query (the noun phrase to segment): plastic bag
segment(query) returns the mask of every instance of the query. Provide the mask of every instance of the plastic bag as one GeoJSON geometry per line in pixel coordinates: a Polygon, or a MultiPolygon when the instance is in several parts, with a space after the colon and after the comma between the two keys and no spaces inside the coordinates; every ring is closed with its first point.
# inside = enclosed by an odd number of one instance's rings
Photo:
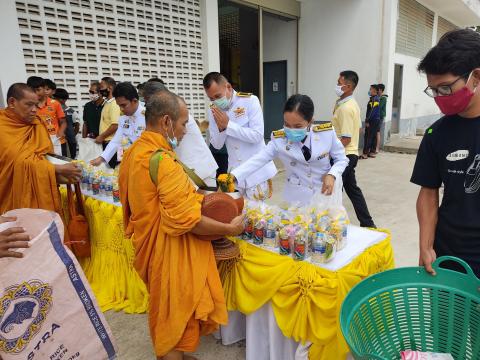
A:
{"type": "Polygon", "coordinates": [[[454,360],[454,358],[449,354],[434,353],[428,352],[423,352],[410,350],[406,350],[401,352],[401,359],[404,360],[454,360]]]}
{"type": "Polygon", "coordinates": [[[0,258],[0,344],[0,355],[3,360],[34,359],[58,360],[63,359],[91,359],[100,360],[117,358],[111,332],[98,306],[80,266],[71,252],[63,244],[64,227],[58,214],[41,209],[21,209],[8,212],[6,216],[17,216],[17,221],[0,225],[1,231],[13,226],[22,226],[31,237],[29,249],[21,249],[24,258],[0,258]]]}
{"type": "Polygon", "coordinates": [[[96,158],[102,154],[103,150],[102,145],[95,143],[94,139],[88,138],[82,138],[81,135],[77,135],[76,139],[79,147],[79,151],[77,155],[77,160],[84,161],[85,163],[89,163],[89,161],[96,158]]]}

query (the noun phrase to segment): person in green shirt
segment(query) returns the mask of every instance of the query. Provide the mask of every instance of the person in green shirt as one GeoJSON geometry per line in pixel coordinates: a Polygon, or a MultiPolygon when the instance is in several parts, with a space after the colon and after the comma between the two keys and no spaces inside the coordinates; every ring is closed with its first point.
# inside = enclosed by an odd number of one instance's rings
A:
{"type": "Polygon", "coordinates": [[[379,89],[378,94],[380,98],[379,104],[380,112],[380,124],[377,133],[375,141],[375,153],[378,153],[380,148],[381,140],[381,131],[386,115],[386,107],[387,103],[388,95],[384,94],[385,86],[384,84],[379,84],[377,85],[379,89]]]}

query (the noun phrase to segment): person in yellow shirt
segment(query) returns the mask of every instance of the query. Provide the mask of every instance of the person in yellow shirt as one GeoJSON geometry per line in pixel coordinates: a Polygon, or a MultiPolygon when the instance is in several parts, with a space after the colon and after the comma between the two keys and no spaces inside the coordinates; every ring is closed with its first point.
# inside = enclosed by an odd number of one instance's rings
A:
{"type": "Polygon", "coordinates": [[[341,72],[337,81],[336,90],[336,94],[339,98],[336,103],[334,109],[332,122],[337,135],[344,146],[346,154],[349,159],[349,163],[342,176],[344,189],[351,201],[361,226],[375,228],[376,226],[370,214],[363,194],[356,181],[355,170],[358,160],[359,135],[361,124],[360,108],[357,102],[353,97],[353,93],[358,83],[359,79],[357,73],[353,71],[348,70],[341,72]]]}
{"type": "MultiPolygon", "coordinates": [[[[101,79],[99,93],[106,99],[102,110],[99,128],[99,134],[95,140],[96,143],[101,144],[104,151],[112,138],[118,129],[118,123],[121,112],[119,107],[113,95],[113,90],[115,89],[116,83],[114,79],[110,77],[105,77],[101,79]]],[[[117,164],[117,155],[115,154],[108,163],[111,168],[115,168],[117,164]]]]}
{"type": "Polygon", "coordinates": [[[185,134],[188,120],[188,111],[184,100],[166,90],[150,98],[146,108],[146,129],[132,146],[125,152],[120,168],[119,178],[121,203],[123,208],[125,232],[128,236],[132,235],[135,248],[135,268],[146,284],[150,293],[149,316],[149,327],[157,359],[172,360],[193,359],[183,353],[195,351],[199,343],[199,337],[215,331],[219,325],[227,324],[227,311],[222,287],[211,242],[199,239],[198,235],[210,235],[214,234],[237,235],[243,231],[243,216],[238,216],[229,225],[201,215],[202,195],[198,194],[182,167],[176,160],[174,150],[185,134]],[[150,176],[150,159],[158,149],[164,149],[159,163],[156,186],[150,176]]]}

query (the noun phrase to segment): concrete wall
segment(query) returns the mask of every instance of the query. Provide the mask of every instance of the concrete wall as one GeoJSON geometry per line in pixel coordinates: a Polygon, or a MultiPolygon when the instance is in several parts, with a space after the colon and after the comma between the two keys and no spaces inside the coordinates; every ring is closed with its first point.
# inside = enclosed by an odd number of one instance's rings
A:
{"type": "Polygon", "coordinates": [[[286,21],[264,13],[263,18],[263,61],[265,62],[287,60],[287,96],[291,95],[296,91],[297,81],[297,20],[286,21]]]}
{"type": "Polygon", "coordinates": [[[386,53],[383,49],[387,39],[382,40],[381,32],[383,28],[382,7],[383,0],[348,0],[326,1],[306,0],[301,2],[301,17],[299,21],[299,92],[304,93],[312,97],[316,107],[316,120],[330,120],[336,96],[334,91],[339,72],[348,69],[356,71],[359,75],[360,81],[356,91],[355,96],[361,107],[363,117],[365,116],[369,85],[373,83],[386,82],[385,77],[389,71],[383,71],[380,64],[388,63],[388,56],[382,56],[386,53]]]}
{"type": "Polygon", "coordinates": [[[21,44],[19,25],[18,24],[15,4],[15,0],[2,0],[1,11],[0,32],[2,35],[2,46],[5,50],[0,57],[0,107],[6,107],[6,96],[9,86],[16,82],[26,82],[27,77],[21,44]]]}

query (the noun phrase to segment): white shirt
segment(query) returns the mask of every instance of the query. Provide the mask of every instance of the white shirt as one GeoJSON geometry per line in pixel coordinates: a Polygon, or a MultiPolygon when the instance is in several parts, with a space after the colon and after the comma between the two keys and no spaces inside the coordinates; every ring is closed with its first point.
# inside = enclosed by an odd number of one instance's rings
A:
{"type": "Polygon", "coordinates": [[[181,161],[191,169],[210,186],[216,186],[216,172],[218,166],[200,130],[193,117],[189,113],[189,117],[187,125],[187,131],[179,145],[175,151],[181,161]]]}
{"type": "MultiPolygon", "coordinates": [[[[229,119],[228,126],[224,131],[220,132],[210,109],[208,111],[210,142],[214,148],[219,149],[226,145],[228,153],[229,170],[235,169],[256,154],[265,149],[264,132],[264,121],[261,107],[258,98],[254,95],[233,91],[233,96],[231,104],[226,113],[229,119]]],[[[244,189],[250,188],[274,177],[277,171],[273,161],[267,161],[238,183],[238,187],[244,189]]]]}
{"type": "Polygon", "coordinates": [[[246,162],[231,172],[239,182],[248,177],[251,172],[276,158],[280,159],[284,165],[286,172],[286,180],[283,197],[287,202],[294,203],[307,204],[312,198],[316,192],[322,189],[322,179],[325,174],[332,174],[337,180],[341,177],[349,161],[345,154],[344,146],[338,139],[330,122],[319,125],[313,125],[304,142],[291,143],[286,139],[284,130],[273,131],[271,140],[265,148],[246,162]],[[305,145],[311,150],[311,158],[306,161],[301,149],[305,145]],[[333,167],[330,163],[331,158],[334,162],[333,167]]]}
{"type": "Polygon", "coordinates": [[[118,160],[120,161],[124,150],[125,150],[132,145],[134,141],[138,139],[145,129],[146,126],[145,121],[145,109],[143,104],[139,101],[137,111],[132,116],[123,115],[119,117],[118,126],[117,131],[101,155],[101,156],[107,163],[111,160],[115,153],[119,152],[118,160]]]}

